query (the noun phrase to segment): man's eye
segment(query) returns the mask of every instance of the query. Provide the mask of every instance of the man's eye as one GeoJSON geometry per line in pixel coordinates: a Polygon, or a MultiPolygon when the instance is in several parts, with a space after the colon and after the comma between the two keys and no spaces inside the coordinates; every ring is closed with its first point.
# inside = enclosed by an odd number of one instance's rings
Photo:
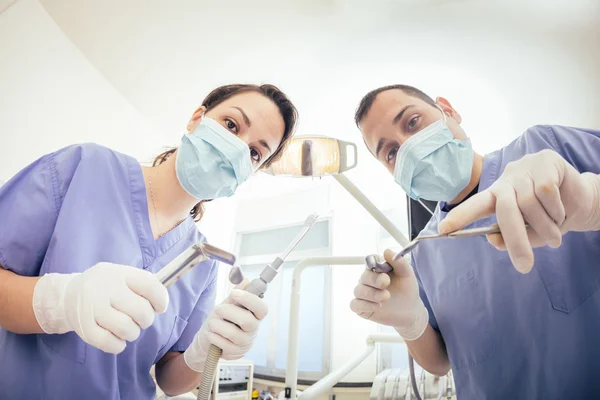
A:
{"type": "Polygon", "coordinates": [[[261,156],[260,152],[254,148],[251,148],[250,150],[250,154],[253,161],[257,163],[259,163],[262,157],[261,156]]]}
{"type": "Polygon", "coordinates": [[[225,122],[227,129],[228,129],[234,133],[236,133],[238,132],[238,128],[235,122],[229,119],[226,119],[225,122]]]}
{"type": "Polygon", "coordinates": [[[394,148],[388,152],[387,156],[386,157],[388,163],[391,163],[395,158],[397,154],[398,150],[398,148],[394,148]]]}

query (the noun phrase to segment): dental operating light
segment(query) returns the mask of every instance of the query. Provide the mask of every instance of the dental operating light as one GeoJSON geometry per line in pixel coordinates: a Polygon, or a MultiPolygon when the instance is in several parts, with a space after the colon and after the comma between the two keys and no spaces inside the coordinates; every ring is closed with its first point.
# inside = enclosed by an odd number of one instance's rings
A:
{"type": "Polygon", "coordinates": [[[322,136],[300,136],[292,139],[282,158],[265,171],[268,174],[280,176],[303,177],[311,176],[314,177],[320,177],[339,174],[354,168],[357,164],[357,146],[353,143],[344,141],[333,138],[322,136]]]}

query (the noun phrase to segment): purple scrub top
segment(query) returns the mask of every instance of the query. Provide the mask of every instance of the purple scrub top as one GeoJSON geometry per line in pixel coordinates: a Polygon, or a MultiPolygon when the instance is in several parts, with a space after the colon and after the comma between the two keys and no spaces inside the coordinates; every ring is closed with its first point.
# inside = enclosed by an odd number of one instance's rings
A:
{"type": "MultiPolygon", "coordinates": [[[[600,232],[571,232],[564,236],[562,246],[557,249],[546,247],[534,249],[535,265],[531,272],[523,275],[514,269],[507,253],[496,250],[482,237],[425,241],[413,251],[412,260],[419,281],[421,296],[430,313],[430,323],[443,337],[453,369],[458,399],[588,399],[600,397],[600,256],[600,232]]],[[[483,191],[498,179],[508,163],[544,149],[555,150],[580,172],[600,173],[600,131],[556,126],[535,126],[508,146],[485,157],[478,190],[483,191]]],[[[422,234],[437,234],[439,224],[447,214],[445,204],[440,204],[422,234]]],[[[476,222],[468,227],[483,227],[495,222],[494,216],[476,222]]]]}
{"type": "MultiPolygon", "coordinates": [[[[68,147],[42,157],[24,169],[0,188],[0,263],[4,268],[22,276],[41,276],[47,273],[68,273],[81,272],[102,261],[134,266],[155,273],[191,245],[205,240],[191,217],[155,241],[149,223],[147,196],[141,167],[135,159],[95,144],[82,144],[68,147]]],[[[189,272],[169,289],[170,302],[167,312],[156,317],[152,326],[142,331],[141,336],[118,355],[107,354],[85,343],[73,332],[60,335],[19,335],[0,329],[0,398],[13,400],[52,399],[155,399],[156,388],[149,372],[152,366],[169,351],[185,351],[215,303],[216,262],[205,261],[189,272]]]]}

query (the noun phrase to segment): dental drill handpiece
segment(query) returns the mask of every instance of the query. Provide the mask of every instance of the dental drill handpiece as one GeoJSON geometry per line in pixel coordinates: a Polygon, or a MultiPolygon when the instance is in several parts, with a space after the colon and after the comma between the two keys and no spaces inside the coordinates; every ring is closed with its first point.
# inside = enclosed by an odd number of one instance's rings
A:
{"type": "MultiPolygon", "coordinates": [[[[302,230],[294,239],[281,255],[275,258],[273,262],[265,267],[258,278],[256,278],[249,283],[245,290],[263,299],[268,285],[274,279],[277,274],[279,269],[287,257],[307,234],[317,220],[318,214],[311,214],[305,221],[302,230]]],[[[222,349],[216,346],[211,344],[203,372],[197,400],[208,400],[210,395],[218,362],[222,354],[222,349]]],[[[239,267],[233,267],[230,272],[229,277],[231,283],[237,285],[241,283],[244,279],[243,273],[239,267]]]]}
{"type": "MultiPolygon", "coordinates": [[[[274,279],[278,272],[278,270],[284,261],[302,240],[317,220],[318,216],[317,214],[312,214],[305,220],[304,227],[287,248],[280,256],[276,257],[274,261],[266,266],[258,278],[256,278],[249,283],[245,290],[262,298],[267,289],[267,285],[274,279]]],[[[239,284],[243,280],[243,276],[239,270],[239,267],[234,267],[230,276],[230,278],[235,278],[240,281],[236,283],[232,281],[232,283],[239,284]]]]}

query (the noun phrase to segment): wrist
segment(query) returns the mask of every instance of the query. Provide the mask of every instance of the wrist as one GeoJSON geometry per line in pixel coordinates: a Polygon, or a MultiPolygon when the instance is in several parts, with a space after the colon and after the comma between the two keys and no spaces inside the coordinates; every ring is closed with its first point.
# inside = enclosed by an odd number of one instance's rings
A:
{"type": "Polygon", "coordinates": [[[592,196],[591,207],[590,214],[585,225],[581,231],[596,231],[600,230],[600,175],[592,173],[583,173],[582,178],[590,185],[592,196]]]}
{"type": "Polygon", "coordinates": [[[419,339],[424,333],[429,323],[429,314],[427,309],[420,300],[418,310],[415,314],[415,317],[413,321],[409,326],[401,327],[395,327],[395,329],[405,341],[413,341],[419,339]]]}
{"type": "Polygon", "coordinates": [[[197,350],[193,343],[183,354],[185,364],[193,371],[198,373],[202,373],[206,362],[206,356],[202,351],[198,352],[198,348],[197,350]]]}
{"type": "Polygon", "coordinates": [[[53,273],[42,276],[35,286],[32,300],[34,313],[37,321],[41,329],[48,334],[62,334],[74,330],[70,325],[66,316],[65,307],[65,296],[68,285],[77,274],[62,274],[53,273]]]}

